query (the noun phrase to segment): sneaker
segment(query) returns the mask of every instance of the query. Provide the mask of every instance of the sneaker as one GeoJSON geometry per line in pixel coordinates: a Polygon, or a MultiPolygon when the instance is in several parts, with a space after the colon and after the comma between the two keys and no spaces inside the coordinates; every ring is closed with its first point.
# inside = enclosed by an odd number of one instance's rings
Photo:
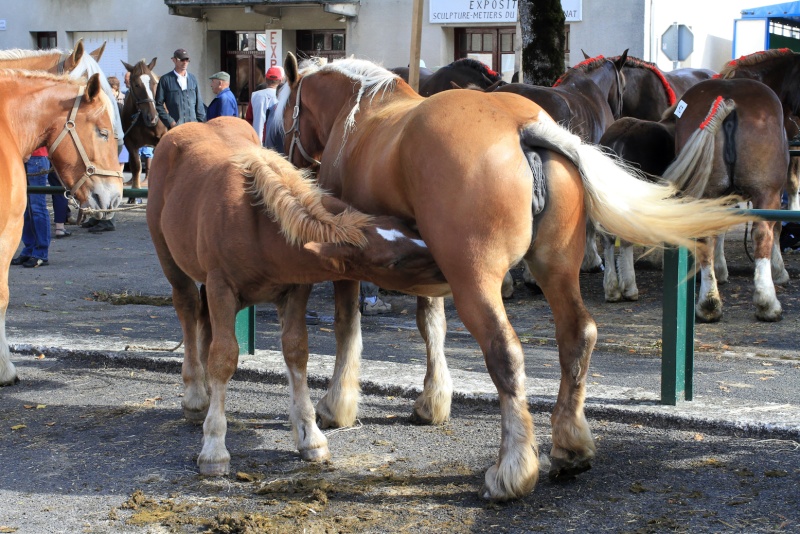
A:
{"type": "Polygon", "coordinates": [[[21,255],[11,260],[11,265],[13,266],[17,266],[25,264],[25,263],[31,259],[31,257],[29,256],[25,256],[21,255]]]}
{"type": "Polygon", "coordinates": [[[115,226],[112,221],[104,220],[99,221],[93,226],[89,228],[88,232],[93,233],[97,233],[111,231],[115,231],[115,226]]]}
{"type": "Polygon", "coordinates": [[[362,315],[377,315],[381,314],[390,313],[392,308],[390,304],[383,301],[379,298],[377,298],[374,303],[369,302],[365,301],[362,306],[362,315]]]}
{"type": "Polygon", "coordinates": [[[44,259],[31,257],[21,265],[26,268],[34,268],[49,265],[49,261],[44,259]]]}

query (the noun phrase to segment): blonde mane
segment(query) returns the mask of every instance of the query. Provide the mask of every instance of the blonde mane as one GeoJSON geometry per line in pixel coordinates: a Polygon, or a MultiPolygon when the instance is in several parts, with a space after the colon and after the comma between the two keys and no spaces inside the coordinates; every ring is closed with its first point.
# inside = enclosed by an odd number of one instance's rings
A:
{"type": "Polygon", "coordinates": [[[52,55],[57,55],[61,56],[67,53],[59,49],[37,50],[13,49],[9,49],[7,50],[0,50],[0,60],[13,60],[52,55]]]}
{"type": "Polygon", "coordinates": [[[336,215],[332,214],[323,206],[322,200],[328,194],[318,187],[308,171],[298,170],[276,152],[257,146],[242,148],[231,160],[244,176],[253,181],[246,191],[255,198],[254,206],[262,206],[269,217],[280,225],[281,232],[291,245],[300,245],[310,242],[326,242],[352,245],[363,248],[367,243],[362,228],[371,222],[371,217],[354,210],[348,209],[336,215]]]}

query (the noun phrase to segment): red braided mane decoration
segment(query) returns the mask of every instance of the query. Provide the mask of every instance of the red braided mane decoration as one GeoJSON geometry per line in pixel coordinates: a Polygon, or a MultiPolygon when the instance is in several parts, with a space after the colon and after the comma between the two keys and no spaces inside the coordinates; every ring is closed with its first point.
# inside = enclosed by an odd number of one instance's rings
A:
{"type": "MultiPolygon", "coordinates": [[[[633,57],[628,57],[626,61],[626,66],[630,66],[638,68],[642,68],[651,71],[660,81],[668,97],[669,106],[674,105],[677,99],[673,89],[661,70],[653,63],[645,61],[641,59],[633,57]]],[[[611,59],[615,60],[619,58],[619,56],[611,59]]]]}
{"type": "Polygon", "coordinates": [[[704,121],[700,124],[699,129],[701,130],[705,128],[709,124],[716,114],[723,100],[723,96],[718,96],[713,103],[712,108],[709,112],[704,121]]]}
{"type": "Polygon", "coordinates": [[[601,55],[594,58],[590,58],[583,61],[569,69],[565,73],[559,77],[553,85],[553,87],[559,86],[564,80],[573,70],[578,70],[584,72],[588,72],[594,70],[594,68],[605,60],[604,56],[601,55]]]}
{"type": "Polygon", "coordinates": [[[788,48],[783,48],[779,49],[774,49],[756,52],[748,55],[744,55],[736,59],[731,60],[725,64],[719,74],[713,76],[714,79],[723,78],[729,78],[732,72],[741,67],[756,65],[773,58],[794,54],[792,50],[788,48]]]}

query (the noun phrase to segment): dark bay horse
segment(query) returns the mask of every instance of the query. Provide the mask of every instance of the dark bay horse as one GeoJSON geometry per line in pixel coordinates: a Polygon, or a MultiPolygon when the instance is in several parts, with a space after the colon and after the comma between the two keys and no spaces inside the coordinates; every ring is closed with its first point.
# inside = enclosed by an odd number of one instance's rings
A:
{"type": "Polygon", "coordinates": [[[116,102],[109,99],[102,90],[99,73],[91,76],[88,81],[26,70],[0,69],[0,196],[3,200],[0,212],[0,387],[18,382],[16,371],[9,359],[9,351],[5,334],[5,317],[9,299],[8,274],[11,260],[21,239],[26,198],[27,179],[23,159],[39,147],[48,147],[50,161],[73,198],[73,204],[92,211],[92,215],[99,219],[105,218],[107,213],[93,211],[113,209],[120,203],[122,191],[122,175],[118,171],[117,147],[113,135],[113,109],[117,107],[116,102]]]}
{"type": "Polygon", "coordinates": [[[462,58],[440,68],[424,78],[421,71],[420,76],[419,95],[428,96],[458,87],[463,88],[472,88],[485,89],[503,84],[501,75],[480,61],[470,58],[462,58]]]}
{"type": "MultiPolygon", "coordinates": [[[[720,72],[719,77],[726,79],[745,78],[758,80],[771,88],[777,95],[783,107],[784,124],[789,140],[800,135],[800,54],[785,48],[757,52],[728,62],[720,72]]],[[[792,157],[787,179],[786,189],[789,197],[789,210],[800,210],[800,158],[792,157]]]]}
{"type": "Polygon", "coordinates": [[[203,447],[197,461],[201,475],[220,475],[228,472],[230,456],[226,447],[225,399],[227,384],[236,368],[239,351],[235,333],[235,315],[239,310],[258,303],[273,302],[277,305],[282,331],[281,340],[291,392],[290,415],[296,446],[305,460],[323,460],[330,456],[326,439],[317,426],[306,380],[308,341],[305,320],[306,303],[313,283],[346,278],[372,281],[389,289],[424,292],[445,282],[424,243],[397,218],[386,216],[370,217],[352,210],[341,201],[322,192],[306,174],[297,170],[276,152],[262,148],[252,126],[238,118],[221,117],[205,123],[186,123],[165,134],[153,158],[146,220],[163,270],[173,289],[173,302],[184,332],[185,354],[182,372],[185,388],[182,406],[187,419],[204,422],[203,447]]]}
{"type": "MultiPolygon", "coordinates": [[[[598,331],[579,294],[579,268],[584,249],[586,212],[608,230],[640,243],[691,243],[689,236],[711,235],[745,219],[725,209],[729,199],[707,201],[676,199],[674,188],[644,182],[624,172],[612,159],[559,126],[536,104],[515,94],[448,90],[424,99],[391,72],[366,61],[352,58],[300,70],[291,53],[285,63],[287,83],[279,94],[279,111],[283,112],[286,150],[291,163],[317,168],[319,185],[359,210],[397,216],[417,228],[449,284],[459,316],[480,345],[489,373],[497,387],[502,420],[499,459],[486,473],[482,497],[495,500],[517,498],[531,492],[538,478],[538,453],[526,397],[522,347],[506,315],[501,294],[502,279],[509,268],[524,257],[553,309],[562,375],[561,386],[552,419],[551,477],[560,478],[589,469],[596,447],[583,410],[587,370],[598,331]]],[[[336,339],[353,347],[358,339],[358,282],[336,282],[336,339]]],[[[446,327],[440,288],[431,288],[430,299],[418,299],[417,320],[426,345],[442,343],[446,327]]],[[[338,351],[331,388],[323,405],[342,406],[329,398],[336,389],[343,368],[358,369],[359,347],[338,351]]],[[[435,392],[447,363],[429,359],[425,389],[435,392]]],[[[432,403],[443,399],[435,394],[425,402],[432,403]]]]}
{"type": "MultiPolygon", "coordinates": [[[[692,197],[716,198],[733,193],[751,201],[756,209],[778,209],[788,166],[788,149],[780,102],[775,94],[762,83],[745,79],[727,80],[713,79],[701,82],[689,89],[682,97],[685,108],[657,123],[627,118],[610,128],[602,142],[626,159],[642,166],[646,171],[659,175],[692,197]],[[660,173],[665,161],[673,156],[667,137],[674,138],[675,160],[660,173]]],[[[789,279],[779,249],[773,238],[773,222],[760,221],[753,223],[753,238],[755,245],[754,303],[756,318],[765,321],[776,321],[781,318],[782,308],[777,298],[773,282],[782,283],[789,279]]],[[[722,316],[722,303],[717,286],[717,272],[728,273],[719,247],[715,247],[715,255],[706,246],[697,253],[701,282],[696,310],[697,319],[704,322],[718,321],[722,316]]],[[[623,245],[619,259],[620,285],[626,299],[635,293],[632,252],[623,245]]],[[[607,300],[614,295],[614,285],[607,268],[605,289],[607,300]]]]}
{"type": "Polygon", "coordinates": [[[153,58],[149,65],[142,59],[134,65],[122,62],[125,67],[130,74],[130,88],[126,95],[121,114],[124,131],[124,142],[129,154],[129,164],[132,177],[131,188],[139,188],[142,167],[139,149],[145,146],[156,146],[163,135],[167,132],[167,128],[159,119],[155,104],[154,96],[158,83],[158,77],[153,71],[157,58],[153,58]]]}
{"type": "MultiPolygon", "coordinates": [[[[583,142],[597,144],[605,131],[619,116],[622,97],[625,91],[626,81],[621,72],[627,56],[627,50],[614,61],[600,56],[589,58],[570,69],[556,81],[553,87],[548,87],[514,83],[499,87],[494,91],[513,93],[525,97],[539,105],[556,121],[580,137],[583,142]]],[[[585,252],[581,268],[585,272],[596,272],[602,268],[602,262],[597,249],[595,228],[591,221],[587,221],[585,252]]],[[[513,292],[513,281],[509,273],[505,279],[503,293],[507,299],[513,292]]],[[[522,276],[529,285],[536,282],[526,268],[522,276]]]]}

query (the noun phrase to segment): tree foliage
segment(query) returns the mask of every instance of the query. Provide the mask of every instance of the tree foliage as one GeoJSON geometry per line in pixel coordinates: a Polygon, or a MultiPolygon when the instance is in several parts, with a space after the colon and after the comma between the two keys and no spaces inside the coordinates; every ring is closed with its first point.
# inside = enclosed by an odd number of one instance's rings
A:
{"type": "Polygon", "coordinates": [[[565,17],[560,0],[519,0],[520,21],[522,37],[522,78],[525,83],[546,86],[551,86],[565,70],[565,36],[564,31],[565,17]]]}

